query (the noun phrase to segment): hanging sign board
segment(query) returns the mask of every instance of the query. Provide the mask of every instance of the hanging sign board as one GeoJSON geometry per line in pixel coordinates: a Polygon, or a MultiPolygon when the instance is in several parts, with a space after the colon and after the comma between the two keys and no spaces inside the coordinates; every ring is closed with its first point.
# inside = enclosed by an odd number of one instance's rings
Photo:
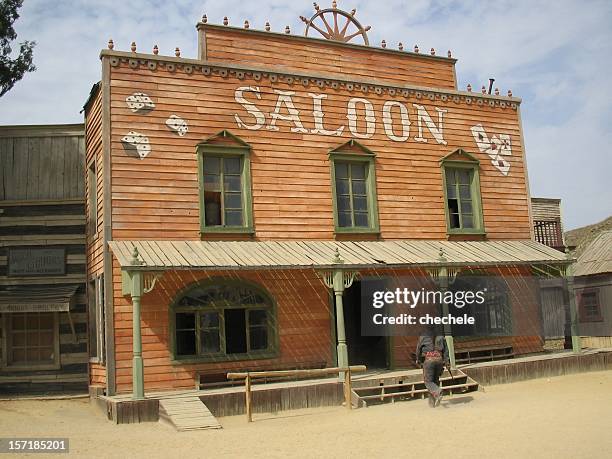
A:
{"type": "Polygon", "coordinates": [[[48,276],[55,275],[66,275],[66,257],[64,248],[12,248],[9,251],[8,276],[39,276],[44,275],[48,276]]]}

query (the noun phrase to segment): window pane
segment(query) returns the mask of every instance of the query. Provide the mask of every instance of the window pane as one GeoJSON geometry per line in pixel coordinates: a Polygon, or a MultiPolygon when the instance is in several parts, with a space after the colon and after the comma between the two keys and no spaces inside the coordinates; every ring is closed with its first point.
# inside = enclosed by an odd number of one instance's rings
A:
{"type": "Polygon", "coordinates": [[[241,191],[241,179],[240,175],[225,175],[224,178],[224,190],[227,191],[241,191]]]}
{"type": "Polygon", "coordinates": [[[466,201],[462,201],[461,205],[462,209],[462,212],[465,213],[469,214],[473,213],[473,209],[472,202],[468,200],[466,201]]]}
{"type": "Polygon", "coordinates": [[[205,226],[217,226],[221,225],[221,192],[204,192],[205,212],[205,226]]]}
{"type": "Polygon", "coordinates": [[[336,182],[336,191],[337,195],[345,195],[349,194],[350,190],[349,185],[349,181],[346,179],[338,179],[337,177],[336,182]]]}
{"type": "Polygon", "coordinates": [[[446,175],[447,183],[451,185],[455,185],[457,182],[457,176],[456,172],[458,172],[454,169],[447,169],[446,171],[446,175]]]}
{"type": "Polygon", "coordinates": [[[459,186],[460,198],[463,199],[471,199],[471,193],[470,186],[468,185],[461,185],[459,186]]]}
{"type": "Polygon", "coordinates": [[[463,215],[462,217],[463,227],[466,228],[472,228],[474,227],[473,222],[473,216],[471,215],[463,215]]]}
{"type": "Polygon", "coordinates": [[[368,227],[368,214],[366,213],[356,212],[355,215],[355,226],[358,227],[368,227]]]}
{"type": "Polygon", "coordinates": [[[353,201],[353,209],[355,212],[360,211],[367,211],[368,208],[367,203],[367,198],[364,196],[354,196],[353,201]]]}
{"type": "Polygon", "coordinates": [[[204,159],[204,172],[207,173],[219,174],[220,172],[220,158],[216,157],[212,157],[206,156],[204,159]]]}
{"type": "Polygon", "coordinates": [[[206,174],[204,176],[204,190],[207,191],[220,191],[220,175],[206,174]]]}
{"type": "Polygon", "coordinates": [[[54,321],[53,314],[54,313],[40,313],[39,318],[39,322],[40,320],[39,326],[40,330],[53,330],[54,321]]]}
{"type": "Polygon", "coordinates": [[[239,309],[225,309],[224,313],[225,325],[226,354],[242,353],[247,353],[246,332],[246,324],[245,309],[241,308],[239,309]]]}
{"type": "Polygon", "coordinates": [[[335,175],[337,179],[348,178],[348,165],[349,164],[336,162],[335,165],[335,175]]]}
{"type": "Polygon", "coordinates": [[[249,329],[250,335],[250,350],[264,350],[268,348],[268,335],[266,327],[254,327],[249,329]]]}
{"type": "Polygon", "coordinates": [[[241,226],[243,225],[242,218],[242,211],[240,210],[237,211],[229,210],[225,212],[225,225],[228,226],[241,226]]]}
{"type": "Polygon", "coordinates": [[[242,207],[241,193],[239,191],[238,193],[234,192],[227,192],[229,193],[225,193],[224,199],[225,198],[224,204],[226,209],[241,209],[242,207]]]}
{"type": "Polygon", "coordinates": [[[459,214],[455,213],[451,213],[450,215],[449,213],[450,226],[452,229],[456,229],[460,228],[459,214]]]}
{"type": "Polygon", "coordinates": [[[348,227],[352,226],[351,217],[351,213],[349,212],[338,212],[338,223],[340,227],[348,227]]]}
{"type": "Polygon", "coordinates": [[[352,179],[364,179],[365,177],[365,169],[366,165],[364,164],[352,164],[351,167],[351,175],[352,179]]]}
{"type": "Polygon", "coordinates": [[[26,351],[26,361],[30,363],[35,363],[39,361],[40,359],[40,352],[38,348],[28,348],[26,351]]]}
{"type": "Polygon", "coordinates": [[[342,195],[338,196],[337,201],[338,211],[350,211],[350,197],[347,195],[342,195]]]}
{"type": "Polygon", "coordinates": [[[250,326],[259,325],[266,325],[267,321],[267,311],[265,310],[249,310],[249,324],[250,326]]]}
{"type": "Polygon", "coordinates": [[[195,313],[176,313],[176,330],[186,329],[193,330],[195,329],[195,313]]]}
{"type": "Polygon", "coordinates": [[[212,329],[210,330],[205,330],[201,331],[201,337],[200,350],[202,354],[209,353],[215,353],[220,352],[220,338],[218,329],[212,329]]]}
{"type": "Polygon", "coordinates": [[[26,328],[29,330],[37,330],[39,325],[39,319],[38,314],[34,313],[28,313],[30,314],[26,314],[26,328]]]}
{"type": "Polygon", "coordinates": [[[42,346],[48,347],[52,347],[54,343],[54,333],[52,332],[43,332],[39,334],[39,345],[42,346]]]}
{"type": "Polygon", "coordinates": [[[456,186],[453,184],[448,184],[447,182],[447,197],[448,199],[455,198],[457,197],[456,190],[456,186]]]}
{"type": "Polygon", "coordinates": [[[12,335],[12,345],[15,347],[21,347],[25,346],[26,342],[26,334],[22,332],[14,332],[12,335]]]}
{"type": "Polygon", "coordinates": [[[12,317],[12,328],[15,330],[23,330],[25,327],[25,314],[13,314],[12,317]]]}
{"type": "Polygon", "coordinates": [[[360,195],[365,195],[366,193],[366,182],[363,180],[353,180],[352,186],[352,190],[353,194],[360,195]]]}
{"type": "Polygon", "coordinates": [[[470,183],[470,171],[466,170],[458,170],[457,172],[458,178],[458,182],[461,184],[465,185],[469,185],[470,183]]]}
{"type": "Polygon", "coordinates": [[[219,328],[219,314],[216,312],[201,312],[200,315],[200,329],[211,328],[219,328]]]}
{"type": "Polygon", "coordinates": [[[240,174],[240,162],[241,162],[239,157],[236,157],[232,158],[225,158],[223,162],[224,164],[224,172],[230,174],[240,174]]]}
{"type": "Polygon", "coordinates": [[[27,333],[26,340],[28,348],[29,347],[34,346],[38,346],[39,344],[39,336],[38,331],[34,330],[29,330],[27,333]]]}
{"type": "Polygon", "coordinates": [[[196,336],[195,331],[176,331],[176,355],[196,355],[196,336]]]}

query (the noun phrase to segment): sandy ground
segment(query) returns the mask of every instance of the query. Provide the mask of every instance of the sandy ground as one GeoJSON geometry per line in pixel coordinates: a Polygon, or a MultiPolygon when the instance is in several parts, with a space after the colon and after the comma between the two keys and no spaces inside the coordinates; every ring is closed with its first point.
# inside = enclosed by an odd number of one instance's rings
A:
{"type": "Polygon", "coordinates": [[[351,411],[338,407],[285,412],[278,415],[256,415],[254,424],[247,424],[244,416],[221,418],[222,430],[190,432],[177,432],[165,424],[115,425],[106,420],[99,411],[85,400],[33,401],[0,401],[0,437],[55,436],[70,438],[71,457],[143,457],[150,458],[173,457],[356,457],[433,457],[453,459],[465,457],[594,458],[612,457],[612,371],[607,371],[536,380],[506,385],[492,386],[480,392],[450,397],[444,400],[439,408],[430,409],[425,400],[401,402],[351,411]]]}

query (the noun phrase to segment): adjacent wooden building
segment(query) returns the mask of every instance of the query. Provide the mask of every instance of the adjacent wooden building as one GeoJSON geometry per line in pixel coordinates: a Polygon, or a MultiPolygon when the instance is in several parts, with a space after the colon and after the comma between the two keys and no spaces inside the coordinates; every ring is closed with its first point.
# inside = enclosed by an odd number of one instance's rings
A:
{"type": "Polygon", "coordinates": [[[83,125],[0,126],[0,394],[14,393],[88,390],[87,318],[85,276],[86,268],[84,182],[83,174],[85,145],[83,125]]]}
{"type": "Polygon", "coordinates": [[[101,53],[102,79],[94,88],[85,108],[88,228],[87,249],[88,279],[93,279],[103,306],[95,312],[97,361],[91,364],[90,385],[109,394],[132,391],[138,399],[144,390],[192,387],[220,381],[228,370],[302,368],[361,363],[380,368],[410,367],[415,340],[409,337],[365,338],[359,331],[359,280],[369,276],[422,277],[430,282],[441,275],[494,274],[507,279],[506,290],[484,306],[489,339],[453,339],[459,361],[541,351],[538,293],[520,287],[521,276],[532,274],[532,267],[563,267],[565,254],[532,241],[531,209],[518,97],[457,89],[454,58],[448,53],[411,51],[369,46],[366,29],[351,15],[334,7],[319,11],[307,22],[306,35],[311,35],[320,15],[348,22],[323,38],[198,23],[199,56],[195,59],[149,53],[115,50],[113,42],[101,53]],[[353,33],[359,44],[346,40],[353,33]]]}

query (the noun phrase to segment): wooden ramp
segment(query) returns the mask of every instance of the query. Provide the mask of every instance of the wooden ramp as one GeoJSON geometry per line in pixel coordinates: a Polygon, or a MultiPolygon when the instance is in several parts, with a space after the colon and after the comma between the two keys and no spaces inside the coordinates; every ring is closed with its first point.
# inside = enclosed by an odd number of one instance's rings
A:
{"type": "Polygon", "coordinates": [[[218,429],[222,428],[217,420],[198,396],[186,396],[178,398],[168,398],[159,400],[159,419],[170,424],[179,431],[184,431],[210,429],[218,429]]]}

